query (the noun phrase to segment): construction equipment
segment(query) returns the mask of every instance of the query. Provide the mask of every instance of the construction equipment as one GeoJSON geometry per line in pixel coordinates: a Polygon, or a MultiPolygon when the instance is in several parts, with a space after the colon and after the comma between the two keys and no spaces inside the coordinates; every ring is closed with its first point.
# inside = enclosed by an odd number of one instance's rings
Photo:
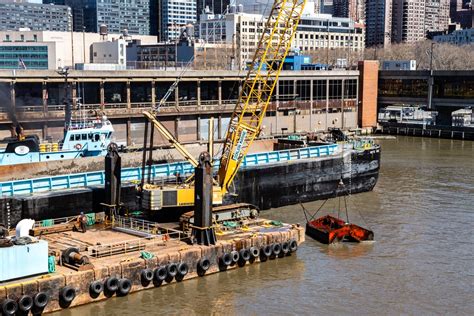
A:
{"type": "MultiPolygon", "coordinates": [[[[213,187],[213,205],[222,204],[222,198],[227,192],[237,172],[251,145],[260,133],[263,119],[268,105],[271,99],[283,66],[283,62],[289,51],[306,2],[306,0],[275,0],[254,55],[229,124],[223,149],[216,181],[213,187]]],[[[199,164],[179,142],[157,119],[157,108],[152,111],[143,113],[147,119],[145,126],[144,149],[141,190],[145,198],[142,202],[142,207],[151,211],[171,207],[190,206],[194,205],[194,182],[189,178],[181,184],[167,185],[152,185],[149,170],[146,185],[145,182],[145,174],[146,164],[151,171],[153,140],[153,128],[151,129],[149,146],[147,151],[148,122],[151,122],[166,139],[195,167],[199,164]]],[[[212,129],[208,135],[213,135],[212,129]]]]}

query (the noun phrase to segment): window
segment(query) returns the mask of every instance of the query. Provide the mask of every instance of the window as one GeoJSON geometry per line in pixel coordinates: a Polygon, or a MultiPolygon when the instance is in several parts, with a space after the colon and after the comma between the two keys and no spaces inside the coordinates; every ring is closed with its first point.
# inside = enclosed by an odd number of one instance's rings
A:
{"type": "Polygon", "coordinates": [[[326,99],[326,95],[327,89],[326,80],[314,80],[313,83],[313,99],[316,100],[322,100],[326,99]]]}

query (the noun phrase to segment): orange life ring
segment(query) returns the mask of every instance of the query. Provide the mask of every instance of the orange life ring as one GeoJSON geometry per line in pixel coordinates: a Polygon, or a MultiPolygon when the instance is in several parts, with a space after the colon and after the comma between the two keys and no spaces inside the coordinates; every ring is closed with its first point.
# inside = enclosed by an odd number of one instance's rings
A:
{"type": "Polygon", "coordinates": [[[82,145],[78,143],[78,144],[75,145],[75,147],[78,151],[79,150],[82,148],[82,145]]]}

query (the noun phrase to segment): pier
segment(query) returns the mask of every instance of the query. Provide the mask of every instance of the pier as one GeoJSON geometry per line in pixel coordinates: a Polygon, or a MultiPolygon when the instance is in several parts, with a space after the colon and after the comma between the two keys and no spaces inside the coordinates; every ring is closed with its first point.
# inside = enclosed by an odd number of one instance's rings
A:
{"type": "Polygon", "coordinates": [[[428,125],[424,126],[421,124],[408,124],[384,122],[385,123],[380,123],[380,127],[376,131],[376,133],[391,135],[395,135],[412,136],[422,137],[441,138],[449,139],[470,140],[474,140],[474,128],[464,127],[445,126],[437,125],[428,125]]]}
{"type": "MultiPolygon", "coordinates": [[[[24,125],[26,133],[38,134],[43,139],[61,139],[63,130],[65,86],[68,86],[73,99],[73,107],[81,103],[83,109],[90,111],[102,111],[110,119],[115,129],[115,141],[129,146],[142,143],[144,120],[142,112],[156,105],[181,72],[173,71],[149,71],[145,70],[104,72],[90,71],[71,71],[66,82],[64,77],[53,71],[18,70],[14,71],[0,70],[0,96],[2,100],[0,111],[0,138],[9,136],[13,112],[17,120],[24,125]]],[[[333,71],[282,71],[274,96],[268,107],[263,132],[267,135],[302,131],[323,130],[329,127],[355,128],[357,124],[357,112],[359,101],[360,71],[331,70],[333,71]]],[[[216,118],[217,138],[223,138],[245,76],[245,72],[231,71],[187,71],[174,93],[160,110],[160,121],[182,141],[199,141],[207,138],[207,123],[210,116],[216,118]]]]}

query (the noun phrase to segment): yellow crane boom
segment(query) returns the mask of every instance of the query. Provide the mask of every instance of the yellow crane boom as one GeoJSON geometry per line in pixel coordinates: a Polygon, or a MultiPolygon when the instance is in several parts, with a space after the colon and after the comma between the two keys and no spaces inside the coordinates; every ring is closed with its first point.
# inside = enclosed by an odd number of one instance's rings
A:
{"type": "Polygon", "coordinates": [[[236,174],[253,141],[260,133],[263,119],[283,66],[283,62],[291,47],[296,30],[305,6],[306,0],[276,0],[273,5],[249,69],[229,124],[218,173],[218,179],[223,196],[227,191],[229,186],[236,174]]]}
{"type": "MultiPolygon", "coordinates": [[[[213,204],[222,204],[222,200],[235,176],[253,141],[260,133],[262,122],[283,66],[283,62],[291,47],[296,30],[305,6],[306,0],[275,0],[261,36],[242,88],[228,128],[219,167],[217,185],[213,185],[213,204]]],[[[148,186],[143,189],[143,202],[146,209],[157,210],[168,207],[192,206],[194,202],[194,184],[191,177],[182,184],[171,186],[148,186]]],[[[160,132],[193,166],[197,166],[197,161],[156,118],[157,108],[150,112],[144,112],[144,115],[160,132]]],[[[209,135],[213,134],[211,129],[209,135]]]]}

